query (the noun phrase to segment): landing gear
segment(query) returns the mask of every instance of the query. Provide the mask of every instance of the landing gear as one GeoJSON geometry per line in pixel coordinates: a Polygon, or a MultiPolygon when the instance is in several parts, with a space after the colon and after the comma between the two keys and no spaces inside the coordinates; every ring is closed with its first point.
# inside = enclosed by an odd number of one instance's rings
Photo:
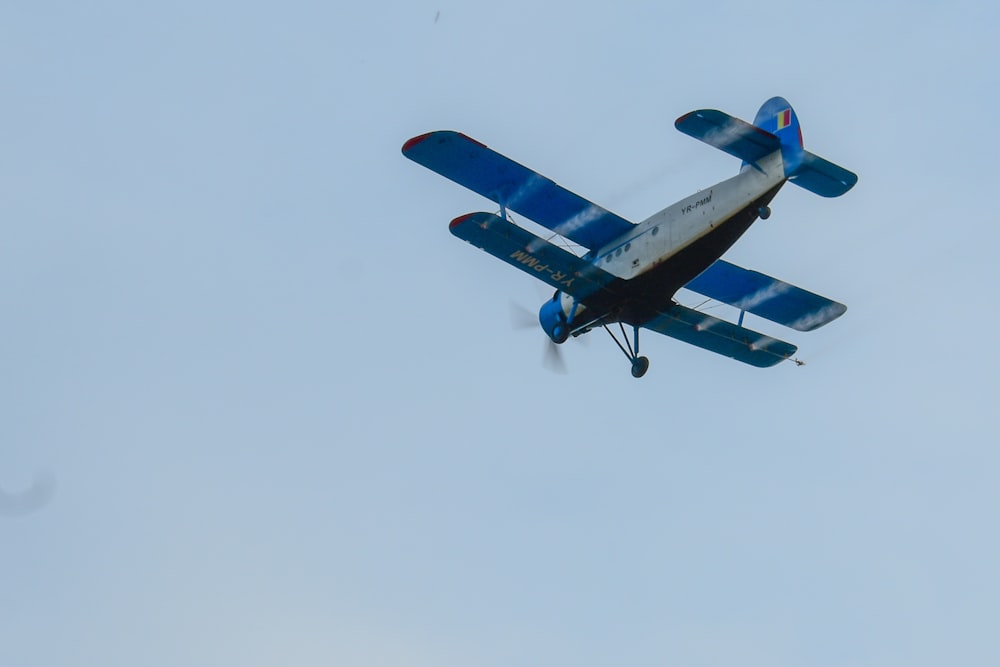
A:
{"type": "Polygon", "coordinates": [[[634,378],[640,378],[647,372],[649,365],[649,361],[647,357],[643,356],[639,356],[632,361],[631,373],[634,378]]]}
{"type": "Polygon", "coordinates": [[[771,214],[771,209],[767,206],[763,206],[758,209],[758,214],[761,220],[767,220],[771,214]]]}
{"type": "Polygon", "coordinates": [[[631,362],[631,373],[634,378],[641,378],[647,372],[649,365],[649,361],[647,357],[638,355],[639,347],[639,326],[633,326],[633,333],[634,347],[630,342],[623,325],[620,321],[619,324],[621,332],[625,344],[623,345],[607,325],[602,323],[604,328],[622,351],[631,362]]]}

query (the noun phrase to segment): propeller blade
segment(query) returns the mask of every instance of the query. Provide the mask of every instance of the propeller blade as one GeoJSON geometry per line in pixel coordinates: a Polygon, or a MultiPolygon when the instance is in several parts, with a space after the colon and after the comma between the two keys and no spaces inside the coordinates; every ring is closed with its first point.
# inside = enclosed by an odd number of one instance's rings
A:
{"type": "MultiPolygon", "coordinates": [[[[538,315],[520,304],[510,301],[509,306],[511,325],[513,329],[523,330],[530,329],[539,330],[540,326],[538,315]]],[[[543,364],[548,370],[560,374],[566,374],[568,370],[560,346],[547,337],[543,357],[543,364]]]]}
{"type": "Polygon", "coordinates": [[[567,369],[566,364],[561,351],[560,346],[550,339],[546,343],[543,361],[544,366],[549,370],[559,374],[567,374],[567,369]]]}
{"type": "Polygon", "coordinates": [[[536,329],[540,326],[537,315],[525,307],[510,300],[510,316],[512,328],[521,330],[528,329],[536,329]]]}

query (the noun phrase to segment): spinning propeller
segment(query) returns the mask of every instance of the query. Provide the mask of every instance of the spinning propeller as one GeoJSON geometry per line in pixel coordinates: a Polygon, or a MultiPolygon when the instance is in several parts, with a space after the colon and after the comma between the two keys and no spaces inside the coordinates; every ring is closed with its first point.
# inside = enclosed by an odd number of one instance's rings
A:
{"type": "MultiPolygon", "coordinates": [[[[538,316],[527,308],[511,301],[510,306],[511,325],[514,330],[525,330],[529,329],[540,330],[538,316]]],[[[543,365],[549,370],[561,374],[566,374],[568,370],[559,345],[558,345],[546,335],[543,357],[543,365]]]]}

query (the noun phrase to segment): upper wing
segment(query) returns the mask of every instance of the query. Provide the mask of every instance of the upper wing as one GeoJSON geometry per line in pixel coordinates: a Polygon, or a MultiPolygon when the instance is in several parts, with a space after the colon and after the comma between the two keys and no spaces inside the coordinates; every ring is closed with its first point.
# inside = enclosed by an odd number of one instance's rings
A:
{"type": "Polygon", "coordinates": [[[689,113],[675,120],[675,127],[680,131],[728,153],[749,163],[755,163],[764,157],[780,149],[780,141],[777,136],[744,121],[717,110],[697,110],[689,113]]]}
{"type": "Polygon", "coordinates": [[[757,367],[770,367],[791,357],[797,350],[796,346],[750,330],[680,305],[674,305],[643,324],[643,327],[757,367]]]}
{"type": "Polygon", "coordinates": [[[438,131],[412,138],[403,145],[402,152],[406,157],[548,228],[578,244],[591,249],[598,248],[629,231],[635,225],[567,190],[545,177],[497,153],[486,146],[462,134],[452,131],[438,131]]]}
{"type": "Polygon", "coordinates": [[[607,287],[616,279],[613,275],[565,250],[491,213],[472,213],[458,218],[451,222],[450,231],[456,236],[467,241],[515,267],[580,300],[584,299],[607,287]]]}
{"type": "Polygon", "coordinates": [[[684,287],[688,289],[799,331],[810,331],[826,324],[843,314],[847,306],[755,271],[748,270],[722,260],[718,260],[684,287]]]}

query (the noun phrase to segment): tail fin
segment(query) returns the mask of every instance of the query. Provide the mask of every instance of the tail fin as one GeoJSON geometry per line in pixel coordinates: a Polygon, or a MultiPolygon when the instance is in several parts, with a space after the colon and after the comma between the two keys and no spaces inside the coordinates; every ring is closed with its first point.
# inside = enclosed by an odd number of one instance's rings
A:
{"type": "Polygon", "coordinates": [[[825,197],[834,197],[842,195],[852,188],[857,182],[857,175],[804,149],[800,125],[794,110],[786,100],[780,97],[774,97],[763,104],[753,121],[755,126],[776,136],[780,142],[786,178],[792,183],[825,197]]]}
{"type": "Polygon", "coordinates": [[[793,108],[784,98],[774,97],[765,102],[760,108],[754,120],[755,126],[778,137],[780,144],[785,168],[786,176],[794,172],[802,162],[804,151],[801,130],[797,116],[793,108]]]}

